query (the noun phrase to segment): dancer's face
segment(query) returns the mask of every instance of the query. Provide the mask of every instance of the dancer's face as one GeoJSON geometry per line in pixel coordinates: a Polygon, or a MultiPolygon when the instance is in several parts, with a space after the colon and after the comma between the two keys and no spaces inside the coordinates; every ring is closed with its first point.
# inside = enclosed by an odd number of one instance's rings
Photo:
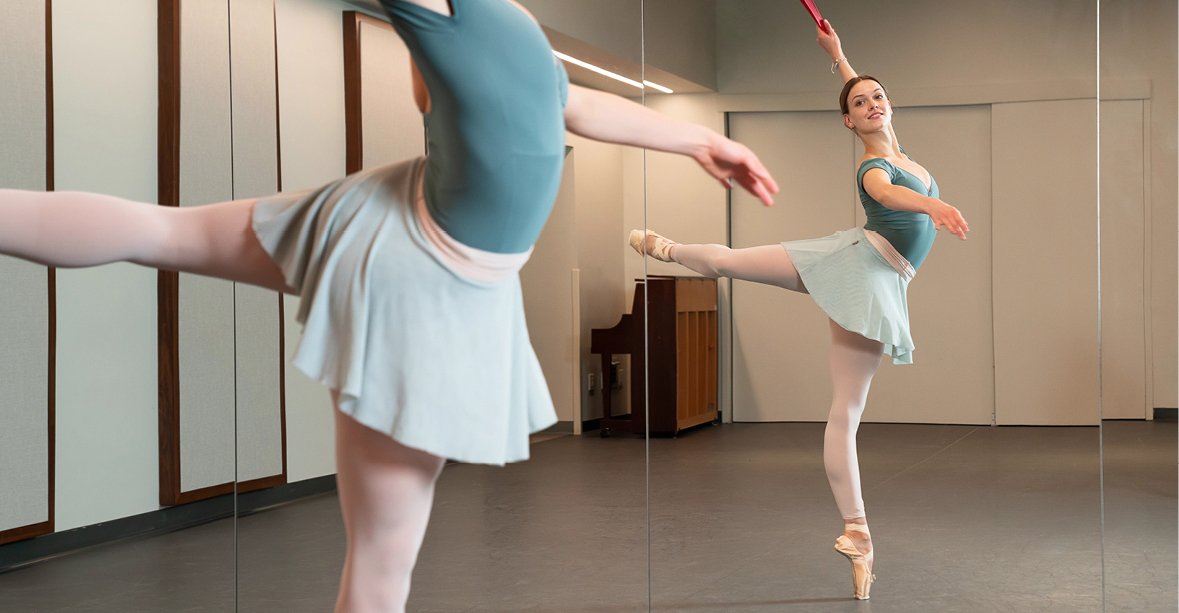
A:
{"type": "Polygon", "coordinates": [[[892,110],[886,95],[879,83],[871,80],[864,80],[854,85],[848,94],[848,114],[844,115],[845,125],[860,134],[874,133],[884,129],[891,123],[892,110]]]}

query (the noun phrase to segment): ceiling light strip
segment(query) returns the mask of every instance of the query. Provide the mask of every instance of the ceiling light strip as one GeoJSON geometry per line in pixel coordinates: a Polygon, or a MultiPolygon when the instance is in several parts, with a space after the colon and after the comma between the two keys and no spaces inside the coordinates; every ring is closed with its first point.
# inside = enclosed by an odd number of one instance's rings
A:
{"type": "Polygon", "coordinates": [[[647,86],[655,89],[664,93],[670,94],[674,91],[668,88],[646,80],[642,83],[647,86]]]}
{"type": "Polygon", "coordinates": [[[643,90],[643,84],[633,80],[601,68],[554,50],[553,53],[559,58],[563,60],[588,69],[603,75],[631,85],[643,90]]]}
{"type": "Polygon", "coordinates": [[[554,50],[554,55],[563,60],[625,83],[643,90],[644,85],[665,93],[672,94],[673,90],[649,81],[645,80],[641,83],[588,63],[554,50]]]}

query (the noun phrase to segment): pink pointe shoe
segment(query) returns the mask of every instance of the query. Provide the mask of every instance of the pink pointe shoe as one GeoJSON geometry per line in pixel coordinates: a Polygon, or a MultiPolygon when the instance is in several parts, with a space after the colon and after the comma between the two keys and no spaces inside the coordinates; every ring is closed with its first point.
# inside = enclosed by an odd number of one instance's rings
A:
{"type": "Polygon", "coordinates": [[[868,600],[871,586],[876,577],[869,570],[873,557],[873,551],[866,554],[860,552],[848,537],[842,535],[837,538],[834,547],[836,551],[848,558],[852,565],[855,600],[868,600]]]}
{"type": "Polygon", "coordinates": [[[671,248],[675,246],[675,242],[665,238],[650,230],[642,231],[635,229],[630,233],[629,240],[629,244],[641,255],[649,255],[658,260],[665,262],[674,262],[671,256],[671,248]],[[646,249],[644,249],[644,238],[646,238],[646,249]]]}

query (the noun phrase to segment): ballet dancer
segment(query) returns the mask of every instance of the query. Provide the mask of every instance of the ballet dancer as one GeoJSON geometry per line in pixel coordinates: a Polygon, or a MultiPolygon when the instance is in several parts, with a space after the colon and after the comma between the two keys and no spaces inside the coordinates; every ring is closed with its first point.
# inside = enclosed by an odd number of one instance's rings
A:
{"type": "Polygon", "coordinates": [[[810,295],[829,317],[831,336],[830,367],[833,397],[824,439],[824,466],[846,529],[834,546],[852,562],[855,599],[869,599],[874,555],[861,493],[855,437],[873,376],[887,351],[898,365],[912,363],[906,288],[931,248],[937,230],[943,228],[965,240],[969,227],[957,209],[940,200],[938,186],[928,171],[908,157],[899,144],[891,122],[892,110],[885,87],[874,77],[857,75],[843,54],[838,36],[826,20],[827,32],[817,27],[818,43],[830,56],[845,84],[839,98],[844,125],[855,132],[866,148],[857,173],[859,196],[868,220],[864,227],[839,232],[829,237],[741,249],[715,245],[678,244],[651,231],[632,231],[629,243],[638,251],[665,262],[675,262],[708,277],[726,277],[767,284],[810,295]]]}
{"type": "Polygon", "coordinates": [[[528,458],[528,435],[556,423],[555,412],[526,330],[518,275],[551,210],[560,181],[566,130],[591,139],[688,155],[726,186],[735,181],[769,204],[778,187],[749,149],[709,130],[667,118],[624,98],[571,85],[536,20],[512,0],[381,0],[396,29],[412,53],[415,97],[428,128],[429,156],[363,171],[313,190],[185,208],[161,207],[93,193],[0,190],[0,253],[51,266],[75,268],[125,261],[155,268],[217,277],[299,295],[303,334],[293,364],[331,389],[334,404],[338,490],[347,536],[347,552],[336,608],[338,613],[403,612],[433,500],[434,485],[446,458],[497,465],[528,458]]]}

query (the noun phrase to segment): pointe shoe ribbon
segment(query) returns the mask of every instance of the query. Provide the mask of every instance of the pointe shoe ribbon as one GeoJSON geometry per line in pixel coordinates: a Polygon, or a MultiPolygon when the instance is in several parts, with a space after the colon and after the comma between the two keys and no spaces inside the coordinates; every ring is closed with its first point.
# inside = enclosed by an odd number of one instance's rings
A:
{"type": "Polygon", "coordinates": [[[642,231],[636,229],[631,231],[629,238],[629,244],[641,255],[650,255],[656,259],[665,262],[674,262],[671,256],[671,248],[675,246],[675,242],[665,238],[650,230],[642,231]]]}
{"type": "Polygon", "coordinates": [[[841,535],[837,538],[834,548],[841,554],[848,558],[852,565],[855,596],[856,600],[865,600],[869,599],[870,588],[876,577],[869,570],[869,565],[871,561],[872,553],[862,554],[846,536],[841,535]]]}

